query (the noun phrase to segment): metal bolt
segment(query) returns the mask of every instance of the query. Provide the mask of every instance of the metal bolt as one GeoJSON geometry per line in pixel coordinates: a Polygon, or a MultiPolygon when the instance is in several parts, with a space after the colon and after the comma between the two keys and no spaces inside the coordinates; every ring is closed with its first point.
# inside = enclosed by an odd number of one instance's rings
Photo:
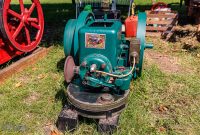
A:
{"type": "Polygon", "coordinates": [[[79,74],[79,66],[74,66],[74,72],[75,74],[79,74]]]}
{"type": "Polygon", "coordinates": [[[138,53],[135,51],[130,54],[134,57],[138,57],[138,53]]]}
{"type": "Polygon", "coordinates": [[[83,61],[85,62],[82,62],[81,66],[86,67],[87,63],[88,62],[83,61]]]}
{"type": "Polygon", "coordinates": [[[113,99],[113,98],[111,94],[105,94],[101,95],[101,100],[104,101],[112,101],[113,99]]]}
{"type": "Polygon", "coordinates": [[[105,69],[106,65],[107,64],[102,64],[101,67],[103,69],[105,69]]]}
{"type": "Polygon", "coordinates": [[[95,72],[97,67],[97,65],[96,64],[92,64],[90,68],[90,72],[95,72]]]}

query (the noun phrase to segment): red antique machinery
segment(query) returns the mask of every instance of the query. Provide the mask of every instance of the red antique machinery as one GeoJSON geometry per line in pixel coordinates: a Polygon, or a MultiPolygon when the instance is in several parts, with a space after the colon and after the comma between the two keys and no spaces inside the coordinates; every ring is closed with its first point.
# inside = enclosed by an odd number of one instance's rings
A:
{"type": "Polygon", "coordinates": [[[40,3],[39,0],[32,0],[27,4],[24,3],[23,0],[0,0],[0,65],[6,62],[19,55],[29,52],[33,51],[38,45],[41,41],[44,29],[44,18],[42,8],[40,3]]]}
{"type": "Polygon", "coordinates": [[[151,8],[151,11],[162,10],[160,9],[168,8],[168,5],[166,3],[162,2],[156,2],[158,3],[154,3],[151,8]]]}

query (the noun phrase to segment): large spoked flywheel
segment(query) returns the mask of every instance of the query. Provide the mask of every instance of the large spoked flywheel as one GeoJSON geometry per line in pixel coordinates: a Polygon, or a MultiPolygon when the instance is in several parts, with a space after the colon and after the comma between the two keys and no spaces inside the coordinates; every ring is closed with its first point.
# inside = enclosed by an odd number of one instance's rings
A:
{"type": "Polygon", "coordinates": [[[25,3],[25,0],[0,0],[0,10],[1,8],[0,15],[0,31],[2,35],[5,42],[11,45],[18,50],[24,52],[29,52],[35,49],[41,41],[44,29],[44,20],[42,8],[40,3],[39,0],[29,0],[29,1],[25,3]]]}

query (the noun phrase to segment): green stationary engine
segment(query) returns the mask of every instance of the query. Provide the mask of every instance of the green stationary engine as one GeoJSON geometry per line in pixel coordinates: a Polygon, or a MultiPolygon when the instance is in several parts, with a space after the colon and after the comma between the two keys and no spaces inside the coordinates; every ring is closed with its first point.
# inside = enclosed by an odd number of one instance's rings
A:
{"type": "Polygon", "coordinates": [[[100,20],[96,21],[92,12],[86,11],[82,11],[77,20],[71,19],[67,24],[65,28],[64,41],[64,45],[65,55],[68,56],[65,65],[65,78],[67,82],[71,82],[73,79],[77,81],[77,77],[81,85],[85,86],[89,86],[94,88],[103,87],[108,87],[116,91],[124,90],[128,90],[130,85],[131,79],[141,75],[142,66],[144,49],[151,46],[147,46],[145,42],[146,13],[139,13],[138,26],[138,31],[137,38],[130,40],[126,40],[124,34],[122,34],[122,22],[115,20],[108,20],[105,15],[104,20],[100,20]],[[75,61],[76,67],[73,61],[75,61]]]}
{"type": "Polygon", "coordinates": [[[65,80],[69,83],[66,90],[67,99],[68,102],[63,109],[58,117],[57,126],[59,130],[65,131],[66,129],[70,131],[75,129],[77,127],[79,115],[84,117],[98,119],[98,130],[101,132],[107,132],[112,133],[117,127],[120,114],[125,109],[129,93],[130,83],[132,79],[141,76],[142,71],[143,57],[145,48],[151,48],[154,46],[145,43],[146,21],[146,13],[138,13],[138,23],[137,28],[131,28],[135,31],[137,29],[137,36],[126,39],[122,31],[122,23],[118,20],[108,19],[106,12],[104,15],[104,19],[96,19],[91,11],[82,11],[77,19],[73,19],[69,20],[65,28],[64,39],[64,51],[67,58],[65,63],[64,72],[65,80]]]}

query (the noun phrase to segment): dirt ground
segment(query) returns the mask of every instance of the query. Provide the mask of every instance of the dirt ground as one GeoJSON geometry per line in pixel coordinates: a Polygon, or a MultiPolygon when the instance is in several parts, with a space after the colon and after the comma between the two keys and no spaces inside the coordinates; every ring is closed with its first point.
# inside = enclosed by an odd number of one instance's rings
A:
{"type": "Polygon", "coordinates": [[[148,64],[151,63],[156,64],[160,69],[161,70],[167,73],[174,73],[181,72],[183,71],[181,65],[179,63],[179,59],[176,57],[171,56],[164,54],[156,52],[149,50],[147,51],[145,51],[145,59],[147,60],[148,64]]]}
{"type": "Polygon", "coordinates": [[[189,69],[181,65],[181,58],[176,56],[174,56],[170,55],[174,52],[185,52],[192,53],[198,57],[200,57],[200,42],[198,41],[199,33],[197,33],[197,25],[187,25],[183,26],[177,26],[173,35],[169,40],[170,41],[159,40],[156,38],[151,38],[151,40],[156,48],[162,49],[162,51],[146,50],[145,51],[145,58],[147,62],[147,64],[152,64],[152,63],[158,66],[160,70],[161,70],[166,73],[181,73],[188,72],[193,69],[189,69]],[[170,45],[171,43],[171,47],[170,45]]]}

